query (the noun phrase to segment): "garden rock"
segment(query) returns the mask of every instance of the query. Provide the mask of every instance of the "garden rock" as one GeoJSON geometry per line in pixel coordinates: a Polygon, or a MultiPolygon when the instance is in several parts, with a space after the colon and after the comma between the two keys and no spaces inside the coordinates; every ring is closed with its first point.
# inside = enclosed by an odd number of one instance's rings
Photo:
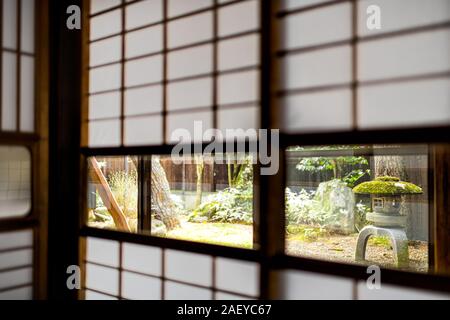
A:
{"type": "Polygon", "coordinates": [[[344,234],[349,234],[354,232],[354,214],[355,200],[353,192],[345,183],[337,179],[332,180],[320,183],[313,199],[313,204],[312,209],[316,217],[325,228],[344,234]]]}

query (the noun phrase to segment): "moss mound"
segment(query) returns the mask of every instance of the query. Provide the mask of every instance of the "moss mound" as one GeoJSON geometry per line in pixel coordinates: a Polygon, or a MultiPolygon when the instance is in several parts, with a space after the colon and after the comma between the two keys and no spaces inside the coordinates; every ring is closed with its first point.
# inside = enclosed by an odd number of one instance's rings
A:
{"type": "Polygon", "coordinates": [[[389,195],[415,194],[422,194],[422,188],[412,183],[402,181],[395,177],[385,176],[381,176],[372,181],[362,183],[357,186],[353,188],[353,192],[359,194],[366,194],[389,195]]]}

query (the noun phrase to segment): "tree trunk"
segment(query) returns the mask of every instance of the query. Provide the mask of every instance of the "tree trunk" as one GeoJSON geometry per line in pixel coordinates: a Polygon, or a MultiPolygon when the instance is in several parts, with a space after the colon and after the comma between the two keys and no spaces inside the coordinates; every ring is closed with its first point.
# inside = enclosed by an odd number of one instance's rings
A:
{"type": "Polygon", "coordinates": [[[202,199],[202,190],[204,166],[204,162],[202,156],[198,156],[197,158],[196,156],[196,176],[197,174],[196,189],[195,208],[199,207],[201,203],[202,199]]]}
{"type": "Polygon", "coordinates": [[[151,205],[156,217],[160,219],[166,227],[167,231],[169,231],[179,226],[180,222],[178,218],[175,206],[170,196],[170,187],[164,170],[161,165],[158,157],[152,156],[151,161],[151,205]]]}
{"type": "Polygon", "coordinates": [[[405,165],[402,156],[375,156],[374,161],[375,177],[384,176],[391,176],[396,177],[402,180],[407,180],[407,175],[405,169],[405,165]]]}
{"type": "Polygon", "coordinates": [[[130,231],[130,227],[124,214],[117,202],[110,188],[108,183],[101,170],[95,157],[91,157],[93,158],[89,158],[89,162],[90,166],[89,171],[90,177],[93,183],[94,183],[103,202],[112,217],[117,229],[123,231],[130,231]]]}

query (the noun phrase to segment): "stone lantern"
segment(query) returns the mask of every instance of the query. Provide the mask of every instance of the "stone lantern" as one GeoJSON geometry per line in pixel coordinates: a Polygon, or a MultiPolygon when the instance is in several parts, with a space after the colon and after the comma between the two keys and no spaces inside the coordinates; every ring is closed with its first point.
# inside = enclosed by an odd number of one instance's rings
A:
{"type": "Polygon", "coordinates": [[[372,235],[390,236],[398,266],[408,266],[408,241],[405,230],[407,216],[400,213],[401,205],[404,196],[409,195],[422,193],[422,189],[418,186],[412,183],[402,181],[398,178],[389,176],[381,176],[372,181],[362,183],[352,189],[355,194],[371,194],[372,208],[373,212],[367,213],[366,220],[370,221],[373,225],[364,227],[359,233],[356,251],[356,260],[364,260],[368,238],[372,235]]]}

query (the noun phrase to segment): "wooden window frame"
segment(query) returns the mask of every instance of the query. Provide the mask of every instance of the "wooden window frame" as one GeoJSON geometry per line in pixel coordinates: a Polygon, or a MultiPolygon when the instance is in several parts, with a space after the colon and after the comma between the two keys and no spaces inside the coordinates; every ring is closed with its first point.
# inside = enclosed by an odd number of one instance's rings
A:
{"type": "MultiPolygon", "coordinates": [[[[436,144],[449,142],[450,126],[426,128],[373,130],[356,131],[356,89],[359,85],[356,79],[356,26],[354,22],[353,29],[353,37],[349,42],[353,48],[353,80],[351,84],[353,92],[353,130],[347,132],[308,134],[280,134],[279,170],[277,174],[269,176],[255,175],[256,181],[255,196],[259,199],[254,211],[258,213],[258,233],[260,249],[250,250],[141,235],[87,227],[85,223],[86,211],[85,197],[80,197],[78,234],[80,238],[80,263],[85,261],[85,238],[94,237],[180,250],[205,254],[215,257],[220,256],[260,263],[260,290],[259,299],[278,298],[281,290],[278,272],[288,269],[301,270],[333,275],[353,279],[355,287],[358,280],[366,280],[368,275],[364,266],[318,260],[305,257],[293,257],[285,254],[285,229],[284,192],[286,184],[285,150],[292,145],[375,144],[428,143],[436,144]]],[[[280,127],[279,98],[282,93],[278,88],[280,76],[279,56],[285,53],[278,51],[280,40],[280,18],[287,12],[280,12],[280,0],[261,1],[260,20],[261,25],[260,64],[260,83],[261,129],[276,129],[280,127]]],[[[436,244],[434,251],[437,266],[442,270],[449,268],[449,228],[439,227],[444,221],[444,226],[449,226],[448,186],[450,179],[446,174],[446,180],[434,180],[434,191],[442,194],[434,193],[433,204],[433,222],[429,227],[436,233],[432,242],[436,244]]],[[[450,276],[415,273],[389,269],[382,269],[382,283],[450,292],[450,276]]],[[[164,144],[157,146],[139,147],[93,148],[83,147],[79,149],[81,168],[81,195],[86,195],[87,157],[92,156],[171,154],[172,145],[164,144]]],[[[433,146],[434,151],[430,153],[430,175],[435,178],[436,172],[435,164],[450,171],[449,152],[444,145],[433,146]]],[[[88,0],[83,1],[83,40],[80,51],[83,57],[84,66],[88,65],[89,58],[88,45],[88,0]]],[[[82,128],[81,137],[82,145],[87,145],[88,132],[85,124],[87,120],[87,95],[82,95],[82,128]]],[[[82,72],[82,92],[88,92],[88,84],[87,67],[82,72]]],[[[328,5],[332,2],[324,3],[297,10],[307,10],[328,5]]],[[[357,0],[342,0],[352,4],[355,16],[357,0]]],[[[380,36],[381,37],[397,35],[402,31],[380,36]]],[[[78,298],[83,298],[83,292],[78,298]]]]}

